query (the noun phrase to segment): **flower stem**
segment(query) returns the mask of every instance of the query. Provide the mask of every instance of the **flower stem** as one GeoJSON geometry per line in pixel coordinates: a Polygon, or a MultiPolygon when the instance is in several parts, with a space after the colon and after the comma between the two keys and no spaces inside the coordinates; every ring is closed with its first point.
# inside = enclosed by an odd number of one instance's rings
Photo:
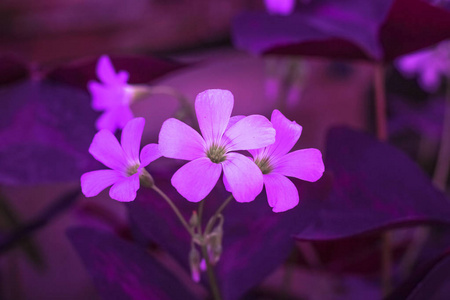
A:
{"type": "Polygon", "coordinates": [[[450,169],[450,78],[448,78],[446,84],[446,98],[443,125],[440,144],[438,156],[433,176],[433,180],[436,186],[443,191],[445,191],[450,169]]]}
{"type": "Polygon", "coordinates": [[[203,242],[201,248],[203,257],[205,261],[207,267],[207,271],[209,282],[209,283],[213,297],[216,300],[220,300],[222,299],[218,285],[214,271],[213,267],[210,262],[209,257],[206,246],[203,242]]]}
{"type": "MultiPolygon", "coordinates": [[[[388,140],[387,127],[386,98],[385,89],[385,72],[384,67],[381,63],[374,65],[374,79],[375,101],[376,129],[376,133],[379,140],[384,142],[388,140]]],[[[392,276],[391,271],[392,267],[391,234],[390,232],[384,232],[382,238],[382,249],[381,254],[382,258],[381,269],[382,285],[383,295],[385,296],[391,291],[391,278],[392,276]]]]}
{"type": "Polygon", "coordinates": [[[233,195],[230,195],[221,205],[210,219],[207,224],[204,234],[205,236],[211,231],[212,227],[217,219],[220,218],[221,213],[225,208],[231,201],[233,199],[233,195]]]}
{"type": "Polygon", "coordinates": [[[175,205],[171,199],[161,190],[155,185],[153,185],[152,188],[154,190],[166,201],[175,213],[179,219],[182,224],[191,236],[194,237],[194,233],[193,231],[184,218],[179,210],[175,205]]]}

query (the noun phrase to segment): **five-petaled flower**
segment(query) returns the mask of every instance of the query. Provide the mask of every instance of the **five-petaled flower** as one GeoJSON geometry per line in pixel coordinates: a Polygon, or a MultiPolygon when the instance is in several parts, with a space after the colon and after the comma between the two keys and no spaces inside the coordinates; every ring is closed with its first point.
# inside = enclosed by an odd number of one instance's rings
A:
{"type": "Polygon", "coordinates": [[[279,110],[274,110],[271,117],[271,121],[276,131],[276,138],[275,143],[267,147],[255,150],[249,150],[253,157],[255,164],[259,167],[263,174],[263,178],[269,204],[273,209],[274,212],[282,212],[290,209],[296,206],[299,202],[299,195],[296,187],[286,176],[293,177],[312,182],[316,181],[322,176],[324,169],[321,152],[314,148],[298,150],[288,153],[296,143],[300,137],[303,128],[294,121],[289,121],[279,110]]]}
{"type": "Polygon", "coordinates": [[[102,55],[99,60],[96,69],[97,75],[101,82],[91,81],[88,84],[88,88],[92,96],[92,106],[95,110],[104,111],[97,121],[96,124],[97,129],[107,129],[113,132],[117,129],[121,129],[134,117],[130,108],[130,104],[133,96],[133,88],[129,85],[127,83],[129,76],[128,72],[122,70],[116,73],[109,57],[105,55],[102,55]]]}
{"type": "Polygon", "coordinates": [[[199,202],[208,195],[217,182],[223,170],[223,179],[227,188],[238,202],[250,202],[263,190],[263,180],[261,171],[247,156],[231,151],[255,149],[272,144],[275,140],[275,131],[270,122],[265,117],[258,115],[253,115],[245,117],[230,117],[234,102],[233,96],[229,90],[206,90],[198,95],[195,102],[195,108],[202,135],[184,123],[174,118],[168,119],[163,124],[159,136],[159,149],[164,157],[181,159],[190,161],[178,170],[172,177],[171,183],[183,197],[192,202],[199,202]]]}
{"type": "Polygon", "coordinates": [[[450,77],[450,41],[446,41],[437,45],[436,47],[423,50],[404,56],[397,60],[396,66],[407,76],[413,76],[416,72],[419,76],[419,84],[426,92],[434,92],[439,88],[441,81],[441,76],[450,77]]]}
{"type": "Polygon", "coordinates": [[[81,185],[83,194],[87,197],[92,197],[97,195],[108,186],[112,185],[109,193],[112,199],[124,202],[133,201],[136,197],[136,193],[140,186],[140,180],[147,184],[151,184],[151,177],[144,168],[153,161],[161,157],[157,144],[149,144],[145,146],[139,154],[140,143],[145,121],[143,118],[135,118],[128,122],[123,129],[120,144],[116,138],[110,131],[105,129],[98,132],[95,136],[90,146],[89,151],[95,158],[112,170],[99,170],[86,173],[81,176],[81,185]]]}

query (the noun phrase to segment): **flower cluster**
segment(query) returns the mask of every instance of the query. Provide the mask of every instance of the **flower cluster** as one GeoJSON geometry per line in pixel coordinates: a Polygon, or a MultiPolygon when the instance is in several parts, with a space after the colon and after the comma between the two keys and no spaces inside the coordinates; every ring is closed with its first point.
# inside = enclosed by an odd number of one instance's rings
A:
{"type": "Polygon", "coordinates": [[[195,108],[201,134],[179,120],[171,118],[163,123],[159,136],[159,145],[151,144],[144,147],[139,157],[139,147],[145,119],[135,118],[128,122],[122,131],[121,145],[109,130],[102,130],[95,136],[89,151],[94,157],[113,170],[103,170],[86,173],[81,178],[82,192],[88,197],[97,195],[100,191],[113,184],[110,193],[111,198],[121,201],[131,201],[135,199],[140,181],[152,185],[151,177],[143,168],[160,156],[190,161],[173,174],[171,182],[178,192],[189,201],[198,202],[204,199],[214,187],[222,174],[225,187],[238,202],[252,202],[265,186],[269,203],[275,213],[285,211],[297,205],[299,201],[298,193],[293,183],[284,176],[290,176],[309,181],[316,181],[321,177],[324,168],[320,151],[316,149],[306,149],[288,153],[300,137],[302,126],[290,121],[277,110],[273,112],[271,122],[262,115],[238,116],[230,117],[235,102],[232,93],[226,90],[206,90],[198,95],[195,102],[195,108]],[[253,160],[237,151],[247,150],[253,155],[253,160]]]}

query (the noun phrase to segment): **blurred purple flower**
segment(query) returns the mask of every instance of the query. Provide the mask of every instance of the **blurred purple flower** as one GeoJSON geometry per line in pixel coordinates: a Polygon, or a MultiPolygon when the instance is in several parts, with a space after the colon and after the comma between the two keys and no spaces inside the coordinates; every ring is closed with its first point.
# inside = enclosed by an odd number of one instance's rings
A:
{"type": "Polygon", "coordinates": [[[419,74],[419,84],[425,91],[434,92],[439,88],[441,80],[441,76],[450,76],[450,42],[446,41],[441,43],[433,48],[420,51],[414,53],[400,58],[396,63],[397,67],[407,76],[412,76],[415,74],[419,74]]]}
{"type": "Polygon", "coordinates": [[[91,81],[88,84],[88,88],[92,96],[92,106],[95,110],[104,111],[96,123],[97,130],[107,129],[113,132],[117,129],[121,129],[133,118],[133,114],[129,106],[130,106],[133,93],[132,88],[127,83],[129,77],[129,73],[125,71],[120,71],[116,73],[109,57],[103,54],[98,61],[97,67],[96,69],[97,75],[101,82],[91,81]]]}
{"type": "Polygon", "coordinates": [[[275,140],[275,131],[270,123],[265,117],[258,115],[230,117],[234,102],[233,95],[229,90],[206,90],[198,95],[195,102],[195,107],[199,125],[202,135],[184,123],[174,118],[166,120],[162,126],[159,136],[159,149],[164,157],[187,160],[191,161],[179,169],[172,177],[171,183],[183,197],[192,202],[199,202],[208,195],[218,181],[223,169],[224,181],[236,200],[240,202],[250,202],[261,192],[263,185],[262,173],[256,165],[248,158],[241,154],[229,151],[256,149],[272,144],[275,140]]]}
{"type": "Polygon", "coordinates": [[[295,4],[295,0],[264,0],[264,2],[268,12],[272,14],[284,15],[288,15],[293,12],[295,4]]]}
{"type": "Polygon", "coordinates": [[[161,157],[157,144],[149,144],[145,146],[139,154],[140,143],[145,121],[143,118],[134,118],[126,124],[122,132],[121,143],[120,145],[115,136],[109,131],[105,129],[100,131],[95,135],[91,145],[89,151],[96,159],[113,170],[99,170],[86,173],[81,176],[81,185],[83,194],[87,197],[92,197],[97,195],[108,186],[113,185],[109,193],[111,198],[123,202],[128,202],[134,200],[140,185],[140,179],[143,180],[151,178],[144,168],[153,161],[161,157]]]}
{"type": "Polygon", "coordinates": [[[274,144],[264,148],[249,151],[252,155],[256,164],[261,170],[263,174],[263,179],[266,190],[268,202],[275,212],[281,212],[294,208],[299,202],[299,196],[296,186],[285,176],[295,177],[304,180],[312,182],[316,181],[321,178],[324,171],[324,165],[321,152],[317,149],[303,149],[288,153],[300,138],[302,127],[294,121],[289,121],[279,110],[274,110],[271,117],[271,121],[276,131],[276,139],[274,144]]]}

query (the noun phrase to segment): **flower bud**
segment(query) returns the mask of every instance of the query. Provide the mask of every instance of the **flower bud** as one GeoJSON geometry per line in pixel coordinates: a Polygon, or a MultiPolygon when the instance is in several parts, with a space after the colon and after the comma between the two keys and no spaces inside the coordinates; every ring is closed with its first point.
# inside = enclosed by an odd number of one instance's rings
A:
{"type": "Polygon", "coordinates": [[[154,185],[154,181],[152,176],[147,172],[145,168],[142,168],[140,174],[139,173],[140,184],[148,188],[152,188],[154,185]]]}
{"type": "Polygon", "coordinates": [[[189,253],[189,262],[191,270],[191,277],[193,281],[198,283],[200,280],[200,271],[201,273],[200,265],[201,259],[199,251],[198,251],[194,245],[195,244],[192,244],[191,249],[189,253]]]}

